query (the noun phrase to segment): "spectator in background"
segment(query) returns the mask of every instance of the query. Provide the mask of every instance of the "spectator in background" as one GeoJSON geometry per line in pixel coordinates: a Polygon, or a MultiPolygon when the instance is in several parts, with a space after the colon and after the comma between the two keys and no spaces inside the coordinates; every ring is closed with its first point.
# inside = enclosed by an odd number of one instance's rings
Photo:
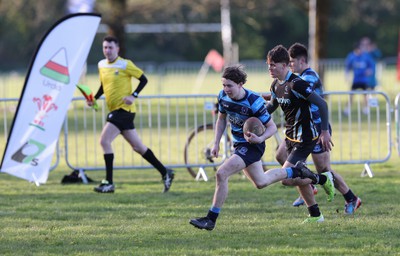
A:
{"type": "MultiPolygon", "coordinates": [[[[361,90],[366,90],[370,87],[368,85],[370,77],[374,74],[375,63],[370,54],[365,51],[364,48],[365,46],[360,43],[355,44],[353,51],[347,55],[345,62],[345,71],[346,81],[350,81],[350,71],[353,71],[353,76],[351,88],[352,91],[361,90]]],[[[344,114],[347,115],[351,112],[351,108],[353,97],[353,95],[350,95],[350,99],[347,107],[344,111],[344,114]]],[[[364,97],[364,102],[363,113],[368,114],[367,96],[366,93],[364,97]]]]}
{"type": "Polygon", "coordinates": [[[368,78],[367,89],[371,90],[375,90],[375,88],[378,84],[376,76],[376,65],[379,60],[382,56],[382,54],[378,47],[376,45],[371,39],[367,37],[363,37],[360,41],[360,47],[361,51],[368,54],[372,59],[374,64],[372,70],[372,71],[368,78]]]}

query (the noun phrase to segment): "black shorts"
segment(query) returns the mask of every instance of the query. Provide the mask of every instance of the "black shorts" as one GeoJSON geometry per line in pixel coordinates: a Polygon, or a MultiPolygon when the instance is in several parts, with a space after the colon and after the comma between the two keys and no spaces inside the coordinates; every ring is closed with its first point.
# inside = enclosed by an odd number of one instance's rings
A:
{"type": "Polygon", "coordinates": [[[238,155],[241,159],[242,158],[246,165],[246,167],[258,161],[260,161],[265,151],[265,142],[263,142],[259,144],[251,144],[247,142],[242,142],[244,143],[235,143],[234,146],[234,150],[235,148],[234,154],[238,155]]]}
{"type": "Polygon", "coordinates": [[[317,141],[317,139],[314,140],[309,142],[295,142],[290,140],[286,138],[285,140],[286,144],[286,148],[288,156],[287,161],[295,165],[298,161],[306,161],[307,157],[312,153],[317,141]]]}
{"type": "MultiPolygon", "coordinates": [[[[314,148],[312,152],[312,154],[318,154],[326,152],[326,150],[324,150],[321,144],[322,143],[317,143],[314,148]]],[[[319,123],[320,124],[316,124],[316,127],[319,134],[321,133],[321,124],[319,123]]],[[[329,125],[329,132],[331,136],[332,134],[332,130],[330,124],[329,125]]]]}
{"type": "Polygon", "coordinates": [[[134,123],[135,113],[132,113],[122,109],[118,109],[111,112],[107,115],[107,117],[106,121],[111,123],[115,125],[121,132],[125,130],[130,130],[135,129],[134,123]]]}
{"type": "Polygon", "coordinates": [[[367,83],[353,83],[351,89],[352,90],[362,89],[363,90],[367,90],[367,83]]]}

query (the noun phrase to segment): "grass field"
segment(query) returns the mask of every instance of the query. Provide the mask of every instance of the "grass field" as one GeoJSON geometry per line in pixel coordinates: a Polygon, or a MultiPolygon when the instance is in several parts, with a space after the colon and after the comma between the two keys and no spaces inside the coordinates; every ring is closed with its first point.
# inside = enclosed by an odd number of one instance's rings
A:
{"type": "MultiPolygon", "coordinates": [[[[355,193],[363,199],[363,204],[353,217],[342,214],[344,201],[339,194],[332,203],[326,202],[325,195],[321,187],[316,198],[326,219],[324,223],[309,225],[300,224],[307,214],[306,207],[295,208],[290,205],[297,196],[296,189],[275,184],[262,190],[255,189],[250,182],[238,175],[231,177],[230,184],[230,194],[224,206],[215,230],[211,232],[196,229],[188,224],[189,218],[204,216],[210,206],[214,187],[214,178],[207,182],[195,181],[182,169],[177,170],[176,179],[169,193],[161,194],[162,186],[157,172],[153,170],[127,171],[115,171],[116,190],[115,194],[97,194],[92,191],[94,185],[61,185],[60,181],[66,169],[62,167],[50,173],[48,183],[39,187],[6,174],[0,174],[0,184],[2,188],[0,214],[0,255],[7,255],[336,255],[400,255],[400,231],[398,221],[400,207],[397,203],[397,198],[400,192],[400,180],[398,170],[399,161],[395,156],[393,161],[383,164],[373,166],[375,178],[360,178],[361,165],[334,166],[336,170],[342,174],[355,193]]],[[[88,172],[89,177],[98,181],[103,178],[103,172],[88,172]]],[[[212,170],[207,173],[212,177],[212,170]]]]}
{"type": "MultiPolygon", "coordinates": [[[[93,193],[94,184],[60,185],[61,178],[71,171],[63,160],[50,174],[48,182],[40,187],[4,173],[0,173],[0,184],[2,188],[0,195],[0,255],[251,255],[400,255],[400,207],[397,203],[397,197],[400,193],[399,159],[395,150],[388,162],[371,165],[375,176],[360,178],[363,165],[335,165],[334,167],[345,179],[354,192],[362,198],[364,204],[354,216],[343,216],[344,199],[339,194],[333,203],[327,203],[322,188],[316,197],[326,221],[315,225],[300,224],[308,214],[305,207],[295,208],[290,205],[297,196],[295,189],[276,184],[259,191],[240,175],[233,176],[230,180],[230,193],[214,231],[210,232],[195,229],[188,224],[190,218],[205,216],[210,206],[215,184],[212,171],[207,168],[210,182],[196,181],[183,169],[177,169],[176,179],[170,192],[161,195],[162,187],[159,174],[154,170],[119,170],[115,172],[116,193],[107,195],[93,193]]],[[[191,93],[190,83],[197,77],[193,74],[180,77],[165,77],[161,92],[165,94],[191,93]]],[[[11,81],[10,86],[0,88],[1,97],[19,97],[21,87],[11,85],[23,85],[23,78],[12,76],[4,80],[11,81]]],[[[326,75],[328,90],[348,90],[342,82],[338,82],[344,74],[332,72],[326,75]]],[[[256,84],[255,91],[263,91],[268,83],[267,74],[250,74],[248,85],[256,84]]],[[[370,144],[384,148],[384,136],[370,138],[367,133],[361,135],[366,139],[359,147],[368,148],[370,144]]],[[[397,93],[393,76],[389,76],[382,89],[389,94],[392,102],[397,93]]],[[[203,88],[201,93],[216,93],[220,88],[219,75],[214,75],[208,84],[216,86],[203,88]]],[[[104,178],[104,171],[87,171],[88,176],[98,182],[104,178]]],[[[97,151],[89,151],[99,155],[98,165],[102,165],[101,153],[96,138],[89,137],[97,151]]],[[[156,83],[146,88],[145,95],[155,94],[161,88],[156,83]]],[[[345,126],[341,134],[345,144],[353,130],[345,126]]],[[[87,83],[96,88],[97,76],[88,76],[87,83]]],[[[160,140],[167,141],[171,138],[161,129],[163,136],[160,140]]],[[[174,155],[182,149],[180,144],[178,149],[166,153],[174,155]]],[[[333,154],[350,155],[347,149],[333,154]]],[[[334,132],[335,139],[340,138],[336,126],[334,132]]],[[[85,136],[83,131],[77,130],[78,136],[85,136]]],[[[146,141],[150,136],[142,135],[146,141]]],[[[0,132],[5,133],[2,126],[0,132]]],[[[355,135],[352,140],[359,139],[355,135]]],[[[149,81],[159,81],[154,78],[149,81]]],[[[179,136],[187,137],[184,133],[179,136]]]]}

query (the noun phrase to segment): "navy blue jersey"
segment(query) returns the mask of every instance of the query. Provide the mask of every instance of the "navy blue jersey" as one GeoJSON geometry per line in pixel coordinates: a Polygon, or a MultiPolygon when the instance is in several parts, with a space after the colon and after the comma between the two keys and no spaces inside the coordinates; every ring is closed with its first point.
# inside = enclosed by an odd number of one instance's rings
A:
{"type": "MultiPolygon", "coordinates": [[[[300,78],[301,78],[310,84],[313,90],[323,98],[323,86],[321,81],[317,73],[313,69],[309,68],[307,68],[300,74],[300,78]]],[[[319,124],[321,123],[321,117],[320,119],[319,109],[315,104],[311,104],[312,118],[313,116],[314,123],[319,124]]]]}
{"type": "Polygon", "coordinates": [[[311,108],[310,104],[306,99],[313,91],[313,90],[309,83],[303,80],[298,76],[289,71],[284,82],[281,85],[276,78],[273,82],[270,89],[271,93],[271,100],[279,104],[285,115],[286,126],[286,137],[291,140],[297,142],[308,142],[314,140],[319,136],[312,117],[311,108]]]}
{"type": "Polygon", "coordinates": [[[243,125],[247,119],[251,117],[255,117],[259,118],[264,125],[268,123],[272,119],[266,108],[265,102],[263,98],[258,94],[250,90],[244,88],[246,94],[244,98],[240,100],[236,100],[229,98],[223,90],[221,90],[218,96],[218,107],[220,112],[227,115],[228,119],[230,123],[234,143],[246,142],[243,135],[243,125]]]}

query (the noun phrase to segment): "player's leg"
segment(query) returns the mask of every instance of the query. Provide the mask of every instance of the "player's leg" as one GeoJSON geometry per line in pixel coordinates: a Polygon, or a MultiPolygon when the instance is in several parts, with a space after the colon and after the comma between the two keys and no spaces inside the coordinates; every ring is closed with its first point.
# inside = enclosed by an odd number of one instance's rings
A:
{"type": "Polygon", "coordinates": [[[269,185],[287,178],[303,177],[309,175],[314,177],[313,173],[306,168],[292,166],[288,168],[283,168],[271,169],[264,172],[264,169],[262,165],[261,158],[264,152],[265,148],[265,143],[260,144],[251,144],[247,146],[245,153],[246,157],[242,157],[246,165],[246,168],[244,168],[244,173],[252,182],[259,190],[269,185]]]}
{"type": "Polygon", "coordinates": [[[253,184],[256,188],[261,189],[266,187],[267,186],[280,181],[287,178],[288,175],[285,169],[280,168],[276,169],[270,169],[265,172],[261,161],[259,161],[245,168],[243,171],[246,176],[253,184]]]}
{"type": "Polygon", "coordinates": [[[163,193],[167,192],[170,188],[175,175],[173,169],[167,169],[157,158],[154,154],[151,149],[144,145],[137,132],[135,128],[134,123],[135,113],[125,112],[123,114],[123,121],[121,125],[123,125],[122,134],[124,138],[130,145],[134,151],[138,153],[148,162],[157,169],[161,176],[164,184],[164,188],[163,193]]]}
{"type": "Polygon", "coordinates": [[[286,149],[286,143],[284,139],[279,145],[275,153],[275,157],[278,163],[282,166],[283,166],[288,156],[286,149]]]}
{"type": "Polygon", "coordinates": [[[317,171],[319,173],[330,171],[334,177],[334,183],[336,188],[343,196],[345,200],[345,205],[344,210],[346,214],[353,214],[361,205],[361,199],[355,195],[345,182],[342,176],[331,168],[330,159],[330,152],[325,151],[321,153],[313,153],[312,158],[317,171]]]}
{"type": "Polygon", "coordinates": [[[189,223],[194,226],[200,229],[213,230],[221,209],[227,197],[228,193],[228,183],[229,177],[241,171],[246,165],[242,158],[237,155],[238,154],[234,154],[226,160],[218,169],[216,175],[216,185],[212,205],[208,212],[207,216],[199,218],[191,219],[189,223]]]}
{"type": "Polygon", "coordinates": [[[123,130],[122,134],[124,138],[131,146],[134,151],[138,153],[148,162],[155,168],[156,168],[161,175],[164,184],[164,188],[163,193],[168,192],[172,184],[175,174],[173,170],[167,168],[160,162],[151,149],[144,145],[137,132],[136,129],[132,129],[128,130],[123,130]]]}
{"type": "MultiPolygon", "coordinates": [[[[304,222],[320,222],[324,221],[324,218],[315,199],[315,197],[312,188],[307,184],[300,184],[298,179],[289,180],[291,179],[287,179],[282,182],[285,185],[297,185],[298,190],[300,194],[304,200],[309,212],[309,217],[304,222]]],[[[287,140],[286,147],[289,154],[288,158],[283,167],[289,167],[294,165],[292,164],[301,161],[305,161],[310,153],[311,153],[317,141],[299,143],[287,140]]],[[[318,175],[317,182],[309,180],[309,184],[312,183],[318,183],[323,184],[327,182],[327,177],[323,175],[318,175]]],[[[333,180],[332,182],[332,188],[333,186],[333,180]]]]}
{"type": "Polygon", "coordinates": [[[106,122],[105,126],[103,128],[100,138],[100,144],[103,150],[105,164],[106,170],[106,176],[105,180],[103,180],[99,186],[94,188],[95,191],[101,193],[113,193],[115,189],[113,182],[113,164],[114,156],[112,146],[112,142],[120,133],[119,128],[110,122],[106,122]]]}
{"type": "MultiPolygon", "coordinates": [[[[276,160],[283,166],[285,163],[287,159],[288,155],[286,148],[286,143],[284,139],[279,145],[275,155],[276,160]]],[[[304,204],[304,199],[303,199],[300,194],[299,196],[292,204],[293,206],[298,207],[304,204]]],[[[299,185],[305,185],[309,184],[309,180],[302,180],[298,178],[295,179],[299,181],[297,181],[299,185]]],[[[314,195],[317,194],[317,187],[311,184],[310,185],[312,188],[314,195]]],[[[289,179],[288,182],[291,182],[289,179]]]]}

